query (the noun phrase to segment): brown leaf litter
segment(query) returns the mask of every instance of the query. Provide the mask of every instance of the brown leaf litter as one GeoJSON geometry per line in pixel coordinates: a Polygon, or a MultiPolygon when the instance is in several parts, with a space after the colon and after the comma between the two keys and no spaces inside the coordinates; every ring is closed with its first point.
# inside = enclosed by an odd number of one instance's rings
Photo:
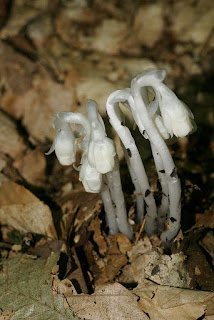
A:
{"type": "Polygon", "coordinates": [[[57,238],[57,236],[54,225],[51,212],[48,206],[41,201],[33,194],[23,186],[19,185],[12,181],[6,181],[1,184],[0,190],[0,219],[2,225],[8,225],[18,230],[22,233],[26,233],[31,232],[45,235],[51,238],[57,238]]]}

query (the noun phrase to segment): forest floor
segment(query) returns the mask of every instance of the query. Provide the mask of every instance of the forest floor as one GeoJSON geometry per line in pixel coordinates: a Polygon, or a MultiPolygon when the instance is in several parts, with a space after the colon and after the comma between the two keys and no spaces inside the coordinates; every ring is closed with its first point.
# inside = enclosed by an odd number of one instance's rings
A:
{"type": "MultiPolygon", "coordinates": [[[[107,1],[29,0],[8,0],[0,2],[0,253],[1,257],[0,268],[0,319],[80,319],[103,320],[132,319],[171,320],[214,319],[214,169],[213,165],[214,147],[213,59],[214,55],[214,6],[212,0],[180,1],[107,1]],[[197,130],[188,137],[179,139],[169,147],[176,164],[182,187],[182,210],[181,229],[169,250],[163,249],[158,235],[148,238],[140,224],[133,224],[134,236],[132,242],[122,234],[108,235],[102,201],[99,194],[86,193],[78,179],[78,172],[71,166],[61,166],[54,154],[45,156],[53,141],[54,135],[52,114],[60,111],[85,112],[86,99],[96,99],[110,137],[114,137],[120,161],[121,177],[130,221],[135,221],[135,200],[133,188],[118,139],[108,124],[105,108],[105,102],[110,93],[118,89],[129,87],[132,78],[148,68],[164,69],[168,72],[165,82],[194,113],[197,130]]],[[[135,129],[133,134],[140,151],[156,200],[160,195],[160,189],[149,145],[135,129]]],[[[77,154],[77,164],[81,157],[77,154]]]]}

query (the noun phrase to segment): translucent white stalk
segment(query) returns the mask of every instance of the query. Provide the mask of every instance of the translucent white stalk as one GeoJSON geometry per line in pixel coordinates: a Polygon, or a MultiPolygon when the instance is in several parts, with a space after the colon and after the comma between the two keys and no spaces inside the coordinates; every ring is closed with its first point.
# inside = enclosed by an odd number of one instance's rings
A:
{"type": "Polygon", "coordinates": [[[162,160],[168,183],[169,193],[169,212],[170,210],[169,218],[167,222],[169,228],[161,234],[161,239],[163,242],[167,242],[174,238],[178,232],[180,228],[181,209],[180,204],[181,191],[180,182],[177,175],[177,170],[168,148],[165,142],[161,137],[154,124],[152,120],[149,116],[141,93],[141,87],[148,86],[154,86],[156,80],[162,81],[165,75],[165,71],[164,73],[159,72],[159,73],[155,75],[156,78],[151,77],[146,79],[144,84],[143,77],[138,76],[132,80],[131,87],[136,109],[139,115],[142,115],[141,118],[142,123],[151,142],[155,147],[162,160]]]}
{"type": "Polygon", "coordinates": [[[133,236],[132,229],[128,221],[124,196],[122,189],[122,186],[120,177],[119,166],[119,162],[117,156],[115,158],[115,164],[114,169],[106,174],[108,184],[111,194],[111,196],[114,202],[115,206],[116,219],[118,228],[120,232],[124,234],[131,240],[133,236]]]}
{"type": "Polygon", "coordinates": [[[147,213],[146,220],[145,231],[150,235],[154,234],[157,230],[157,211],[155,201],[149,185],[147,176],[139,153],[134,140],[129,130],[121,121],[120,114],[119,116],[120,110],[118,104],[120,102],[125,103],[129,100],[130,96],[130,89],[126,89],[122,90],[119,90],[112,93],[107,100],[106,108],[110,123],[118,134],[122,142],[128,153],[130,160],[130,164],[133,169],[134,173],[137,178],[141,191],[145,198],[146,208],[147,213]],[[146,227],[149,225],[149,228],[146,227]]]}
{"type": "Polygon", "coordinates": [[[117,234],[119,231],[117,224],[115,209],[115,207],[113,204],[111,196],[108,185],[107,184],[106,177],[104,177],[103,185],[101,193],[101,195],[103,202],[106,215],[106,222],[109,228],[109,234],[112,235],[117,234]]]}
{"type": "Polygon", "coordinates": [[[106,203],[109,207],[105,207],[107,219],[110,228],[110,232],[114,232],[118,228],[120,232],[126,235],[130,240],[132,237],[132,230],[130,225],[128,221],[125,202],[120,178],[119,167],[119,163],[118,159],[116,155],[115,147],[113,141],[107,137],[104,124],[102,119],[98,112],[96,102],[92,100],[88,100],[87,103],[88,118],[91,126],[91,133],[87,157],[93,166],[94,165],[99,172],[106,175],[105,183],[106,181],[109,189],[107,189],[104,183],[103,189],[101,193],[103,198],[104,204],[106,203]],[[116,215],[116,221],[111,206],[115,206],[114,210],[116,215]],[[110,202],[109,196],[111,195],[113,202],[114,203],[110,202]],[[104,195],[106,195],[108,199],[104,199],[104,195]],[[110,194],[108,193],[110,188],[110,194]],[[115,222],[117,224],[114,226],[115,222]]]}
{"type": "MultiPolygon", "coordinates": [[[[144,216],[144,197],[141,191],[141,189],[138,180],[132,167],[130,162],[130,158],[126,149],[121,140],[121,144],[124,154],[124,155],[127,165],[130,175],[131,179],[135,189],[134,194],[135,192],[136,206],[136,222],[139,223],[143,220],[144,216]]],[[[118,112],[118,116],[122,123],[125,125],[125,117],[122,112],[118,112]]],[[[124,102],[124,106],[129,109],[131,109],[129,104],[125,103],[124,102]]]]}
{"type": "Polygon", "coordinates": [[[132,167],[130,162],[130,158],[126,149],[122,143],[121,142],[125,158],[128,168],[131,178],[133,184],[135,189],[134,194],[135,192],[136,202],[136,222],[138,223],[142,221],[144,217],[144,197],[142,194],[140,186],[138,180],[132,167]]]}
{"type": "Polygon", "coordinates": [[[161,158],[157,150],[154,145],[154,144],[151,143],[151,148],[157,171],[158,176],[162,191],[161,203],[159,207],[158,208],[158,225],[159,231],[163,231],[166,219],[169,212],[169,194],[168,183],[165,172],[163,163],[161,158]]]}
{"type": "MultiPolygon", "coordinates": [[[[158,208],[158,231],[163,231],[165,223],[169,209],[168,190],[168,183],[163,166],[162,160],[154,145],[150,141],[153,155],[159,179],[162,189],[163,194],[162,197],[161,204],[158,208]]],[[[159,133],[165,135],[168,139],[169,135],[166,135],[165,129],[160,126],[160,124],[153,120],[158,118],[156,114],[158,107],[158,101],[157,96],[153,102],[149,102],[147,90],[144,86],[141,90],[141,94],[145,103],[147,107],[147,111],[150,119],[152,119],[158,129],[159,133]]],[[[136,123],[141,133],[145,139],[149,138],[141,119],[143,114],[138,114],[138,110],[136,110],[135,104],[132,96],[130,96],[129,101],[129,105],[136,123]]],[[[154,92],[153,88],[149,87],[150,91],[154,92]]]]}

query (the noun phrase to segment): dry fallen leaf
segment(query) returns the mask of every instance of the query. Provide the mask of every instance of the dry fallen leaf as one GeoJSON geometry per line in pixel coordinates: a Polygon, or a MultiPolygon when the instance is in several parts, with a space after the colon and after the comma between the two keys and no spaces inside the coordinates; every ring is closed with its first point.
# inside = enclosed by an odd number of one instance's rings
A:
{"type": "Polygon", "coordinates": [[[185,262],[187,258],[182,252],[176,254],[168,255],[161,255],[160,253],[153,251],[150,255],[150,260],[148,264],[145,268],[145,279],[149,279],[158,284],[171,286],[172,287],[187,288],[191,288],[191,279],[186,267],[185,262]]]}
{"type": "Polygon", "coordinates": [[[74,312],[75,316],[89,320],[128,320],[132,319],[139,320],[147,320],[149,319],[145,313],[139,308],[138,303],[138,297],[131,292],[120,284],[116,283],[113,284],[99,285],[95,290],[95,293],[91,295],[83,295],[85,294],[78,295],[66,296],[66,299],[69,306],[74,312]]]}
{"type": "Polygon", "coordinates": [[[18,169],[19,172],[26,181],[32,185],[41,186],[43,185],[45,178],[46,160],[45,156],[42,152],[37,149],[34,150],[27,153],[22,157],[19,158],[14,161],[13,166],[18,169]]]}
{"type": "Polygon", "coordinates": [[[137,283],[141,283],[145,278],[145,268],[148,264],[150,260],[150,256],[152,251],[152,245],[150,240],[146,235],[144,238],[139,240],[131,249],[128,253],[129,262],[123,269],[121,274],[117,279],[118,282],[129,284],[137,283]]]}
{"type": "Polygon", "coordinates": [[[47,137],[48,138],[52,139],[54,135],[54,130],[51,130],[53,119],[52,115],[57,112],[62,111],[71,111],[71,106],[72,106],[74,97],[72,88],[65,88],[65,86],[51,80],[44,74],[37,74],[34,78],[32,88],[21,95],[17,95],[14,91],[10,90],[7,91],[2,98],[2,108],[7,112],[14,115],[18,118],[22,117],[23,124],[33,138],[45,142],[47,137]]]}
{"type": "Polygon", "coordinates": [[[52,271],[58,260],[58,254],[52,253],[48,259],[37,258],[33,256],[25,254],[19,254],[11,258],[2,260],[2,270],[0,274],[0,287],[1,285],[0,296],[1,305],[0,312],[0,320],[19,320],[24,319],[28,320],[32,319],[63,320],[69,319],[74,320],[78,320],[73,315],[72,310],[64,309],[64,298],[62,294],[53,295],[53,293],[51,277],[52,271]]]}
{"type": "Polygon", "coordinates": [[[90,266],[90,269],[93,275],[95,284],[103,284],[109,281],[112,281],[121,269],[128,261],[127,257],[127,253],[131,248],[131,243],[129,239],[124,235],[119,233],[114,235],[109,235],[104,238],[101,234],[99,230],[95,230],[93,240],[89,241],[88,242],[85,248],[86,257],[90,266]],[[106,252],[103,257],[102,252],[106,252]]]}
{"type": "Polygon", "coordinates": [[[214,314],[214,293],[206,291],[202,291],[183,289],[156,285],[151,282],[147,281],[143,284],[137,285],[139,286],[132,291],[141,298],[139,302],[142,309],[149,314],[151,320],[193,320],[198,319],[205,314],[209,316],[214,314]]]}
{"type": "Polygon", "coordinates": [[[20,156],[20,154],[27,148],[24,144],[23,139],[19,134],[16,127],[15,123],[7,116],[0,111],[0,152],[7,154],[13,158],[20,156]]]}
{"type": "Polygon", "coordinates": [[[56,231],[53,223],[52,216],[51,212],[48,206],[46,205],[28,190],[23,186],[19,185],[12,181],[6,181],[1,184],[0,190],[0,221],[2,225],[8,225],[18,230],[23,233],[31,232],[34,233],[43,234],[51,238],[57,238],[56,231]]]}

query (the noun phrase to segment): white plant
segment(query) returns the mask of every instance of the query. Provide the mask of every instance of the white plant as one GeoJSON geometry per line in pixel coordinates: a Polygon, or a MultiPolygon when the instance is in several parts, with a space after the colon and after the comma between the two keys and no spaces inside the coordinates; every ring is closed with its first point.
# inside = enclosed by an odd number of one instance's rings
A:
{"type": "Polygon", "coordinates": [[[76,140],[72,130],[69,124],[57,118],[54,122],[54,125],[53,125],[56,130],[54,141],[50,149],[46,154],[47,155],[51,154],[54,150],[59,161],[62,165],[70,165],[74,163],[75,162],[76,148],[76,140]]]}
{"type": "MultiPolygon", "coordinates": [[[[181,191],[180,180],[177,174],[177,169],[165,141],[173,137],[183,137],[192,132],[196,127],[193,114],[190,110],[163,82],[166,75],[166,71],[149,69],[134,78],[131,82],[131,88],[115,91],[107,99],[106,107],[111,125],[117,132],[120,138],[131,177],[135,188],[137,209],[137,222],[142,221],[145,209],[146,213],[145,231],[150,235],[161,231],[161,240],[166,246],[175,237],[180,228],[181,210],[181,191]],[[144,138],[149,140],[162,191],[162,199],[159,208],[157,208],[141,158],[134,140],[129,129],[125,124],[125,119],[120,107],[120,103],[130,110],[134,120],[144,138]],[[149,98],[152,93],[153,101],[149,98]]],[[[78,145],[83,152],[79,170],[79,178],[87,192],[96,193],[100,192],[103,200],[110,235],[121,231],[131,240],[132,232],[127,216],[125,203],[120,179],[119,164],[113,141],[107,137],[104,123],[98,111],[96,101],[88,100],[86,105],[88,118],[80,113],[62,112],[57,113],[54,125],[56,132],[54,141],[48,154],[55,150],[57,157],[62,165],[69,165],[75,162],[75,158],[77,143],[70,124],[75,124],[80,135],[84,135],[83,140],[78,145]]]]}
{"type": "Polygon", "coordinates": [[[69,124],[74,124],[80,136],[84,135],[83,140],[78,145],[83,152],[79,168],[74,167],[79,171],[79,179],[82,183],[86,192],[95,193],[100,193],[102,197],[106,214],[106,220],[109,227],[109,233],[114,234],[119,231],[126,235],[130,240],[132,237],[132,230],[127,218],[126,207],[120,178],[119,165],[113,141],[107,137],[104,123],[98,111],[96,102],[92,100],[88,100],[86,106],[88,114],[88,118],[78,112],[74,113],[70,112],[60,112],[55,114],[56,118],[54,125],[56,132],[53,144],[50,150],[47,154],[49,154],[55,150],[58,159],[62,165],[69,165],[75,162],[76,148],[77,143],[73,132],[69,124]]]}
{"type": "MultiPolygon", "coordinates": [[[[150,70],[150,69],[134,78],[131,83],[131,88],[137,114],[140,118],[139,124],[143,126],[140,130],[144,129],[146,134],[151,143],[153,151],[156,166],[159,173],[162,171],[164,175],[162,186],[168,193],[168,200],[169,212],[163,215],[168,215],[167,224],[167,229],[161,233],[161,240],[166,243],[173,239],[180,229],[181,209],[181,205],[180,201],[181,193],[180,180],[177,175],[177,170],[168,148],[163,138],[163,137],[167,137],[167,133],[172,137],[173,135],[182,137],[190,133],[194,129],[193,115],[189,110],[176,96],[173,92],[162,83],[165,77],[166,73],[164,70],[150,70]],[[155,95],[155,99],[157,102],[157,112],[160,112],[161,124],[157,124],[150,115],[148,111],[150,106],[146,94],[151,88],[155,95]]],[[[164,205],[167,208],[166,202],[164,205]]],[[[160,214],[163,214],[162,209],[160,214]]]]}
{"type": "MultiPolygon", "coordinates": [[[[118,134],[125,149],[128,154],[129,159],[130,173],[133,180],[133,184],[135,185],[135,189],[139,188],[144,198],[147,208],[147,218],[145,227],[148,234],[150,235],[154,234],[157,230],[157,210],[154,198],[152,193],[150,187],[144,166],[134,140],[129,129],[125,125],[122,120],[121,111],[119,107],[119,103],[125,103],[125,106],[133,110],[134,106],[134,101],[132,97],[130,89],[126,89],[122,90],[118,90],[112,93],[108,98],[106,104],[106,108],[109,118],[109,120],[112,126],[118,134]],[[137,182],[135,179],[136,176],[137,182]]],[[[136,120],[136,118],[140,121],[137,113],[133,115],[136,120]]],[[[143,217],[143,213],[141,213],[141,217],[143,217]]]]}

